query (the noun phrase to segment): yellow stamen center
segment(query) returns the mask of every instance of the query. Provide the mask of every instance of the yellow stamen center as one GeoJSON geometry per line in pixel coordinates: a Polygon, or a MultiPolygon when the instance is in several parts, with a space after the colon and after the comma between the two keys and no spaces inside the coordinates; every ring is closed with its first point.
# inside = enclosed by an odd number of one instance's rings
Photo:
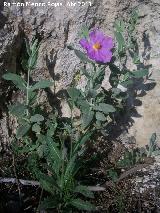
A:
{"type": "Polygon", "coordinates": [[[97,44],[96,42],[93,46],[93,49],[97,50],[101,49],[101,44],[97,42],[97,44]]]}

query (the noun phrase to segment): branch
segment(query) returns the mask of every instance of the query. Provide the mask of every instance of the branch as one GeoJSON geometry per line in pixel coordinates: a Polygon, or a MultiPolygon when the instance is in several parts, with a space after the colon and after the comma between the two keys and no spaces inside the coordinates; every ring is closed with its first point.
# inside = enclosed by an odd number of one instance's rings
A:
{"type": "MultiPolygon", "coordinates": [[[[18,182],[23,185],[28,186],[40,186],[40,183],[37,181],[32,181],[28,180],[18,179],[18,182]]],[[[11,183],[16,184],[17,183],[17,179],[15,178],[4,178],[0,177],[0,183],[11,183]]]]}
{"type": "Polygon", "coordinates": [[[95,192],[99,192],[97,191],[101,192],[99,191],[105,191],[107,189],[105,187],[99,186],[88,186],[88,188],[87,186],[88,190],[95,192]]]}
{"type": "MultiPolygon", "coordinates": [[[[26,186],[40,186],[40,183],[37,181],[28,180],[18,179],[18,182],[23,185],[26,186]]],[[[15,178],[4,178],[0,177],[0,184],[5,183],[7,184],[8,183],[16,184],[17,183],[17,179],[15,178]]],[[[88,189],[91,191],[97,192],[100,191],[105,191],[105,188],[100,186],[88,186],[88,189]]]]}

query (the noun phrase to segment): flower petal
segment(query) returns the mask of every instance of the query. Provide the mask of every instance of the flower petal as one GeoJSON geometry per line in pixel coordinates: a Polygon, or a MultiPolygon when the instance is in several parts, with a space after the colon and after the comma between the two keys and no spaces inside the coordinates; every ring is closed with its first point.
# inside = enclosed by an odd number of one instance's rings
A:
{"type": "Polygon", "coordinates": [[[96,60],[96,51],[92,48],[90,48],[87,53],[90,59],[95,60],[96,60]]]}
{"type": "Polygon", "coordinates": [[[100,51],[96,51],[95,56],[95,61],[99,62],[103,62],[103,59],[100,53],[100,51]]]}
{"type": "Polygon", "coordinates": [[[93,30],[95,31],[90,32],[89,36],[90,40],[91,43],[94,44],[98,42],[101,43],[103,41],[104,37],[104,36],[103,32],[102,32],[98,30],[93,30]]]}
{"type": "Polygon", "coordinates": [[[114,43],[112,38],[107,36],[106,35],[101,43],[102,47],[109,49],[112,49],[114,47],[114,43]]]}
{"type": "Polygon", "coordinates": [[[80,43],[80,44],[84,49],[88,50],[89,46],[90,46],[88,41],[86,40],[88,39],[81,39],[79,43],[80,43]]]}
{"type": "Polygon", "coordinates": [[[112,56],[112,52],[111,51],[104,48],[103,48],[99,51],[100,57],[101,55],[102,61],[100,62],[106,63],[111,61],[112,56]]]}
{"type": "Polygon", "coordinates": [[[100,51],[97,51],[93,49],[91,49],[87,52],[89,57],[89,58],[98,62],[103,62],[104,58],[103,57],[100,53],[100,51]]]}
{"type": "Polygon", "coordinates": [[[81,39],[80,42],[81,46],[85,49],[87,50],[87,54],[89,58],[98,62],[101,62],[106,63],[111,61],[112,55],[111,49],[114,47],[114,43],[112,38],[108,36],[105,36],[102,31],[98,30],[99,29],[95,29],[91,31],[89,35],[89,40],[85,39],[81,39]]]}

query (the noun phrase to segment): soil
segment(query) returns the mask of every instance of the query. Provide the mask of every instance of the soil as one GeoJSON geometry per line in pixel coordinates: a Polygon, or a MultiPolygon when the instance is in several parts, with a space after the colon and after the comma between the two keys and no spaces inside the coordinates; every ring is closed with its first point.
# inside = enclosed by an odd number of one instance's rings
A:
{"type": "MultiPolygon", "coordinates": [[[[143,176],[143,172],[138,170],[145,167],[145,166],[154,162],[153,159],[147,159],[141,164],[130,167],[124,169],[116,168],[116,162],[119,160],[126,150],[125,146],[121,143],[117,141],[115,142],[110,142],[103,138],[99,138],[96,144],[88,144],[89,148],[88,155],[88,159],[94,156],[97,156],[91,160],[92,164],[89,164],[90,168],[88,174],[84,176],[85,182],[94,186],[96,185],[105,187],[105,191],[95,193],[95,200],[93,201],[97,207],[97,212],[112,213],[130,213],[134,212],[135,213],[148,212],[150,213],[159,212],[155,198],[152,195],[151,189],[146,190],[143,194],[134,190],[135,186],[134,180],[135,176],[143,176]],[[112,181],[114,180],[108,176],[108,172],[110,168],[115,168],[120,178],[116,181],[112,181]]],[[[0,186],[0,213],[30,213],[35,212],[39,204],[41,195],[41,191],[40,187],[36,186],[25,186],[21,184],[11,184],[13,183],[6,184],[2,183],[0,186]]],[[[13,161],[11,156],[7,156],[1,163],[0,177],[15,177],[13,161]]],[[[33,178],[26,168],[25,159],[15,158],[15,162],[17,174],[16,174],[19,179],[24,179],[29,180],[33,179],[33,178]]]]}

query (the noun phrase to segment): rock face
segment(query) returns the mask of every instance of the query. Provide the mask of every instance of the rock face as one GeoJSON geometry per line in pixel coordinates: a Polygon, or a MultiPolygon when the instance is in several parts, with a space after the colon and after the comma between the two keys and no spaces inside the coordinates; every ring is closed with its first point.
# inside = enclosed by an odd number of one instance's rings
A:
{"type": "MultiPolygon", "coordinates": [[[[160,170],[159,172],[160,160],[158,155],[157,157],[156,155],[154,164],[141,169],[142,170],[137,171],[137,175],[132,179],[132,183],[134,184],[134,188],[132,191],[133,196],[135,196],[136,193],[140,194],[145,197],[145,203],[147,203],[147,198],[148,200],[150,199],[152,203],[152,206],[156,207],[158,213],[160,206],[159,194],[158,194],[160,187],[159,182],[159,178],[160,170]],[[139,172],[139,176],[138,174],[139,172]]],[[[147,209],[147,204],[146,207],[147,209]]]]}
{"type": "Polygon", "coordinates": [[[156,132],[159,140],[160,138],[160,93],[160,74],[159,70],[160,62],[158,58],[160,57],[160,27],[158,23],[160,18],[159,10],[160,8],[160,4],[155,0],[151,1],[146,1],[142,7],[142,3],[139,7],[139,12],[141,17],[140,21],[139,30],[139,34],[141,37],[141,44],[144,45],[140,47],[140,51],[142,55],[144,62],[145,66],[148,67],[152,75],[150,79],[154,79],[156,82],[151,81],[147,81],[143,89],[144,89],[146,95],[137,98],[142,101],[141,106],[136,107],[139,115],[142,117],[133,118],[134,122],[133,126],[130,128],[129,133],[135,137],[138,145],[143,146],[148,143],[150,137],[151,137],[152,133],[156,132]]]}
{"type": "MultiPolygon", "coordinates": [[[[77,69],[80,62],[74,54],[66,48],[67,44],[74,43],[78,45],[78,34],[83,24],[87,24],[91,28],[96,26],[100,28],[109,35],[113,36],[113,25],[116,18],[121,17],[128,17],[132,10],[136,7],[139,11],[140,15],[138,29],[139,43],[141,43],[140,50],[143,59],[146,66],[152,64],[152,68],[149,70],[153,72],[153,77],[157,83],[156,87],[149,82],[146,82],[146,95],[140,98],[143,104],[137,107],[138,112],[142,117],[134,118],[134,123],[129,131],[129,135],[133,136],[137,139],[137,143],[142,145],[145,144],[152,132],[160,133],[160,116],[159,103],[160,99],[159,88],[159,68],[160,38],[159,13],[160,5],[158,0],[134,0],[130,1],[122,0],[105,0],[101,1],[93,0],[79,3],[75,0],[71,1],[57,1],[57,4],[49,6],[47,0],[42,1],[47,6],[25,5],[27,1],[20,1],[22,6],[14,5],[15,1],[10,0],[6,6],[2,2],[0,8],[0,79],[6,69],[16,72],[20,59],[20,54],[23,50],[22,45],[24,35],[30,40],[35,36],[41,40],[39,53],[38,64],[33,77],[35,80],[43,78],[54,78],[56,81],[56,91],[66,87],[71,81],[77,69]]],[[[7,87],[1,80],[1,96],[4,97],[1,106],[1,120],[0,125],[1,143],[8,141],[9,135],[7,123],[8,118],[5,111],[6,105],[9,98],[11,99],[13,94],[11,92],[11,97],[5,97],[7,87]]]]}

